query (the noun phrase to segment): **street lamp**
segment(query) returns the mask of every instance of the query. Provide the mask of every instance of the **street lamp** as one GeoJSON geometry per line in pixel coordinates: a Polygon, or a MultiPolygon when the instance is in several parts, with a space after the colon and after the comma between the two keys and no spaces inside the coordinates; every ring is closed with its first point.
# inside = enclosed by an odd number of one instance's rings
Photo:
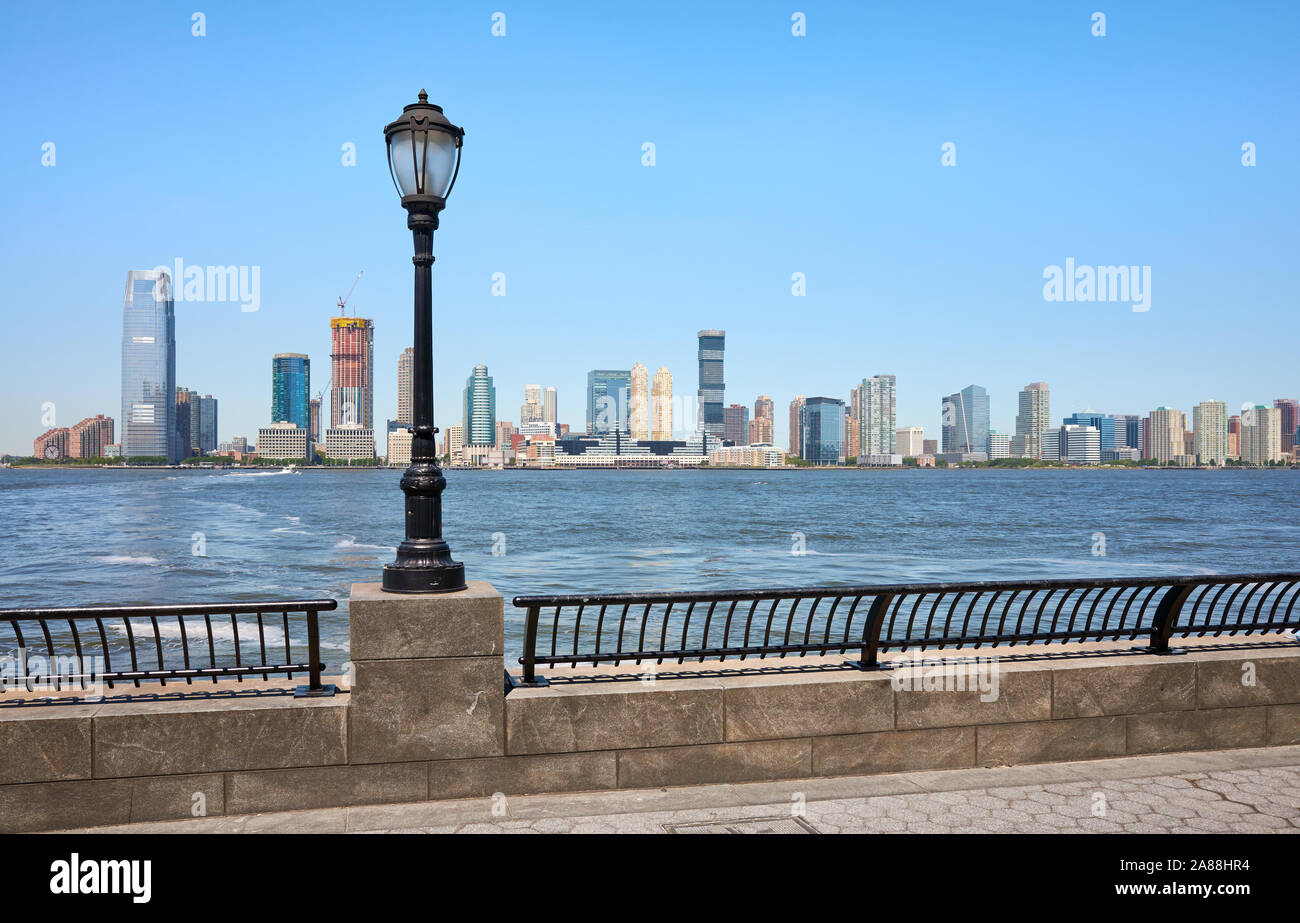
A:
{"type": "Polygon", "coordinates": [[[384,566],[382,586],[387,593],[427,593],[448,592],[466,588],[463,564],[452,560],[449,547],[442,537],[441,495],[447,483],[437,463],[432,415],[432,299],[431,295],[432,237],[459,170],[463,129],[450,123],[439,106],[428,104],[426,91],[420,91],[417,103],[405,106],[401,117],[384,128],[390,170],[414,237],[414,342],[411,462],[400,481],[405,497],[405,540],[398,546],[395,562],[384,566]]]}

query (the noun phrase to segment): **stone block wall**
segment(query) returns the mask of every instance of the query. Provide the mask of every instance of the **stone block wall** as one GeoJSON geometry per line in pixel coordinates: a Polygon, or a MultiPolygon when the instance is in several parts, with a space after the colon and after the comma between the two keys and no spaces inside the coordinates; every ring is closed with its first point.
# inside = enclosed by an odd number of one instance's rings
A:
{"type": "Polygon", "coordinates": [[[352,688],[332,698],[300,699],[282,695],[0,708],[0,831],[42,830],[185,817],[510,794],[773,780],[1090,759],[1136,754],[1300,743],[1300,645],[1285,637],[1180,640],[1183,655],[1135,654],[1132,644],[1003,647],[927,654],[959,663],[996,655],[997,692],[928,690],[900,682],[915,666],[864,673],[846,665],[847,657],[751,659],[741,662],[555,670],[551,686],[506,690],[502,599],[490,585],[476,581],[464,592],[437,596],[389,596],[373,585],[354,585],[351,603],[352,688]]]}

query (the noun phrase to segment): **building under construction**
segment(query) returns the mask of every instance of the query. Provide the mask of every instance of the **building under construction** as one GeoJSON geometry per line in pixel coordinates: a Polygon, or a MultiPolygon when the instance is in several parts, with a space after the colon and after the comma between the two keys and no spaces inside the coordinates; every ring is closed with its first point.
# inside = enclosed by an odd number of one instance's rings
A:
{"type": "Polygon", "coordinates": [[[356,425],[373,430],[373,325],[371,320],[364,318],[339,316],[331,318],[331,345],[332,377],[330,399],[330,428],[336,428],[345,425],[356,425]]]}

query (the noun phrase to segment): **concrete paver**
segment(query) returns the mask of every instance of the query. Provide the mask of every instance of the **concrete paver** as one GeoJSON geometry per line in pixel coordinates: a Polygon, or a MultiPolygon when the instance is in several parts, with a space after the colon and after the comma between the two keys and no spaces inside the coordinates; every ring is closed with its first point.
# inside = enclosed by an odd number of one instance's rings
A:
{"type": "Polygon", "coordinates": [[[188,833],[317,832],[382,833],[604,833],[792,832],[841,833],[1043,833],[1199,832],[1300,833],[1300,745],[1259,749],[1161,755],[1042,765],[642,790],[516,796],[217,817],[95,828],[79,832],[188,833]]]}

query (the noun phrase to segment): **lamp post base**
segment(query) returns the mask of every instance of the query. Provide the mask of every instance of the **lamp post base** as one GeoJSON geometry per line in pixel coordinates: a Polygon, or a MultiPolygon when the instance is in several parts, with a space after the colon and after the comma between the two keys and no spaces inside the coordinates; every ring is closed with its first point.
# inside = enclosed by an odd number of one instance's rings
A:
{"type": "Polygon", "coordinates": [[[382,580],[382,591],[392,593],[439,593],[459,591],[466,588],[463,563],[450,560],[450,550],[445,541],[407,540],[398,547],[396,562],[384,566],[382,580]]]}

